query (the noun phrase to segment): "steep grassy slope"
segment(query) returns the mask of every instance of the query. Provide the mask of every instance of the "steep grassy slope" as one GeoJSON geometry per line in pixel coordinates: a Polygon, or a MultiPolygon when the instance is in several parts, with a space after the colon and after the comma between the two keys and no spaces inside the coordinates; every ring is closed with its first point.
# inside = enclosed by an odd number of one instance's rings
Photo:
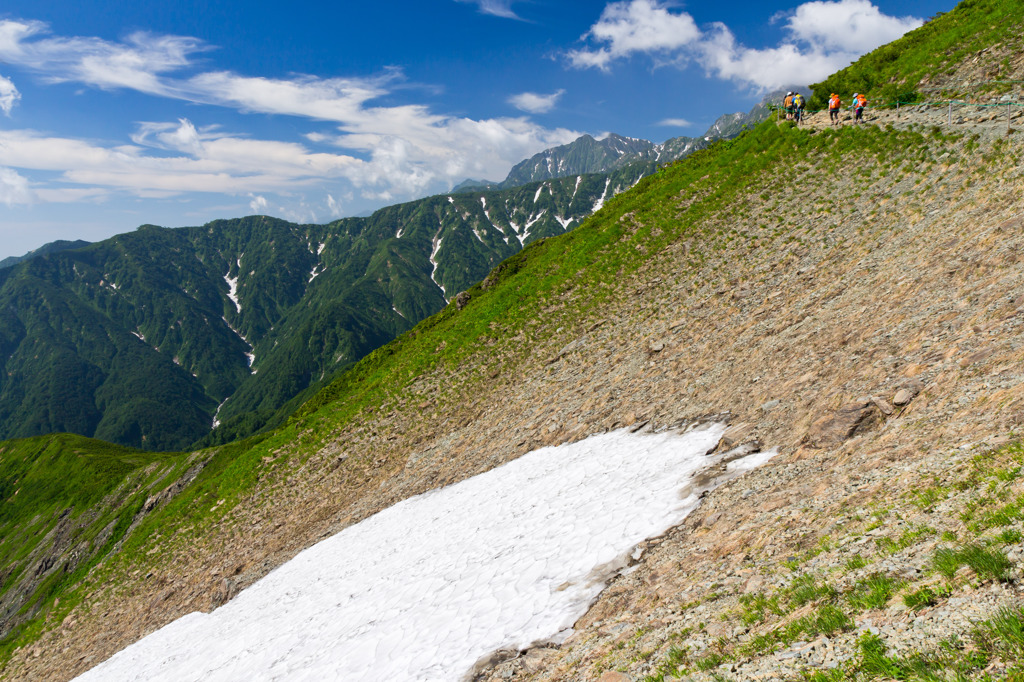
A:
{"type": "Polygon", "coordinates": [[[4,568],[0,583],[0,636],[4,637],[67,585],[80,581],[90,566],[117,545],[150,499],[160,489],[182,479],[191,458],[145,453],[67,434],[4,442],[0,447],[0,559],[4,568]]]}
{"type": "MultiPolygon", "coordinates": [[[[1020,535],[1018,448],[983,454],[1016,436],[1024,413],[1024,299],[1024,231],[1021,135],[987,123],[945,130],[881,117],[877,126],[820,130],[769,123],[645,179],[569,234],[533,243],[495,269],[460,306],[453,304],[359,362],[263,442],[236,445],[153,515],[144,518],[117,552],[43,606],[38,618],[6,642],[8,679],[67,678],[180,614],[216,606],[312,542],[402,498],[473,475],[539,447],[626,425],[668,428],[702,414],[732,411],[737,442],[755,439],[782,453],[762,470],[708,496],[693,523],[652,544],[633,572],[617,581],[564,645],[490,672],[542,679],[591,680],[618,668],[636,678],[735,673],[715,666],[744,666],[735,678],[799,676],[803,658],[774,656],[779,648],[830,632],[842,656],[858,656],[858,624],[909,624],[917,615],[894,608],[896,578],[946,616],[947,630],[924,629],[906,640],[921,650],[937,647],[946,634],[967,637],[966,604],[1005,605],[1014,597],[1005,580],[1020,574],[1020,535]],[[968,567],[970,546],[1001,554],[1011,567],[989,573],[968,567]],[[953,568],[948,589],[931,584],[953,568]]],[[[1005,652],[985,661],[1004,670],[1005,652]]],[[[964,674],[981,680],[977,665],[964,674]]]]}

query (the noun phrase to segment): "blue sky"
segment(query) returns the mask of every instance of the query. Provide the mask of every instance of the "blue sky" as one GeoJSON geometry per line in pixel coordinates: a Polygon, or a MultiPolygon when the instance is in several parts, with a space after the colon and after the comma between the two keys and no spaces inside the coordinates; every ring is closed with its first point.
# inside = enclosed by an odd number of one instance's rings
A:
{"type": "Polygon", "coordinates": [[[453,0],[341,3],[181,0],[165,4],[122,0],[6,0],[0,20],[0,256],[19,255],[54,239],[98,240],[149,223],[176,227],[257,213],[317,223],[444,191],[468,177],[502,180],[514,162],[583,134],[615,133],[658,141],[681,135],[699,135],[721,113],[749,109],[768,88],[814,81],[954,5],[953,0],[844,0],[672,3],[661,0],[584,1],[526,0],[453,0]]]}

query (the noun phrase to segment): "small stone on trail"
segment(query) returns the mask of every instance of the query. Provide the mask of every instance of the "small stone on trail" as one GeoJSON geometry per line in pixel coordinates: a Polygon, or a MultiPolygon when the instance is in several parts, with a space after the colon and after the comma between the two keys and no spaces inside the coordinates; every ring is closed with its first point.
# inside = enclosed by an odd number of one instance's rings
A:
{"type": "Polygon", "coordinates": [[[995,353],[995,348],[986,348],[971,354],[959,362],[960,366],[964,367],[986,360],[995,353]]]}
{"type": "Polygon", "coordinates": [[[598,682],[633,682],[633,678],[625,674],[618,672],[611,671],[605,673],[600,677],[598,682]]]}
{"type": "Polygon", "coordinates": [[[740,443],[754,432],[754,425],[747,422],[741,422],[726,429],[721,438],[721,443],[724,448],[729,449],[740,443]]]}
{"type": "Polygon", "coordinates": [[[850,438],[857,432],[869,428],[876,421],[873,417],[877,416],[873,402],[866,397],[841,407],[836,413],[820,418],[811,425],[805,437],[805,442],[814,447],[826,447],[838,445],[850,438]]]}
{"type": "Polygon", "coordinates": [[[900,389],[893,398],[893,404],[897,406],[903,406],[909,404],[912,400],[914,396],[911,391],[904,389],[900,389]]]}
{"type": "Polygon", "coordinates": [[[893,407],[883,398],[876,396],[872,396],[871,401],[881,412],[887,416],[891,415],[894,411],[893,407]]]}

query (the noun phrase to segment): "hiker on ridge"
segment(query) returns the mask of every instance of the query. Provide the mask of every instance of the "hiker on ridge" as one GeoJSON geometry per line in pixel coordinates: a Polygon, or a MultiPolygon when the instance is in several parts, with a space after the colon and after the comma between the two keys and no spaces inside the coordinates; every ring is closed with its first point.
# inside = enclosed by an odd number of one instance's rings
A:
{"type": "Polygon", "coordinates": [[[786,120],[792,120],[794,112],[792,103],[794,92],[788,92],[783,102],[783,106],[785,110],[786,114],[786,120]]]}
{"type": "Polygon", "coordinates": [[[802,121],[804,109],[806,103],[803,95],[799,93],[795,93],[792,99],[792,103],[794,111],[794,119],[798,125],[802,121]]]}
{"type": "Polygon", "coordinates": [[[853,99],[853,106],[855,113],[855,123],[863,123],[863,112],[867,102],[866,95],[855,93],[853,99]]]}
{"type": "Polygon", "coordinates": [[[831,125],[839,125],[839,111],[841,107],[841,100],[836,93],[831,93],[828,103],[828,108],[831,125]]]}

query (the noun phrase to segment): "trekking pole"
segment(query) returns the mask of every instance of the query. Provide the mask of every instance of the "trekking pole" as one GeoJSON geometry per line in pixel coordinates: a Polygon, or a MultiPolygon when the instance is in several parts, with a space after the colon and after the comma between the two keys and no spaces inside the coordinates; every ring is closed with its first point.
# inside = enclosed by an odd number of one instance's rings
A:
{"type": "Polygon", "coordinates": [[[1009,137],[1011,129],[1010,125],[1011,121],[1011,104],[1008,100],[1007,105],[1007,136],[1009,137]]]}
{"type": "Polygon", "coordinates": [[[896,106],[896,119],[899,120],[899,105],[900,103],[897,99],[896,106]]]}

